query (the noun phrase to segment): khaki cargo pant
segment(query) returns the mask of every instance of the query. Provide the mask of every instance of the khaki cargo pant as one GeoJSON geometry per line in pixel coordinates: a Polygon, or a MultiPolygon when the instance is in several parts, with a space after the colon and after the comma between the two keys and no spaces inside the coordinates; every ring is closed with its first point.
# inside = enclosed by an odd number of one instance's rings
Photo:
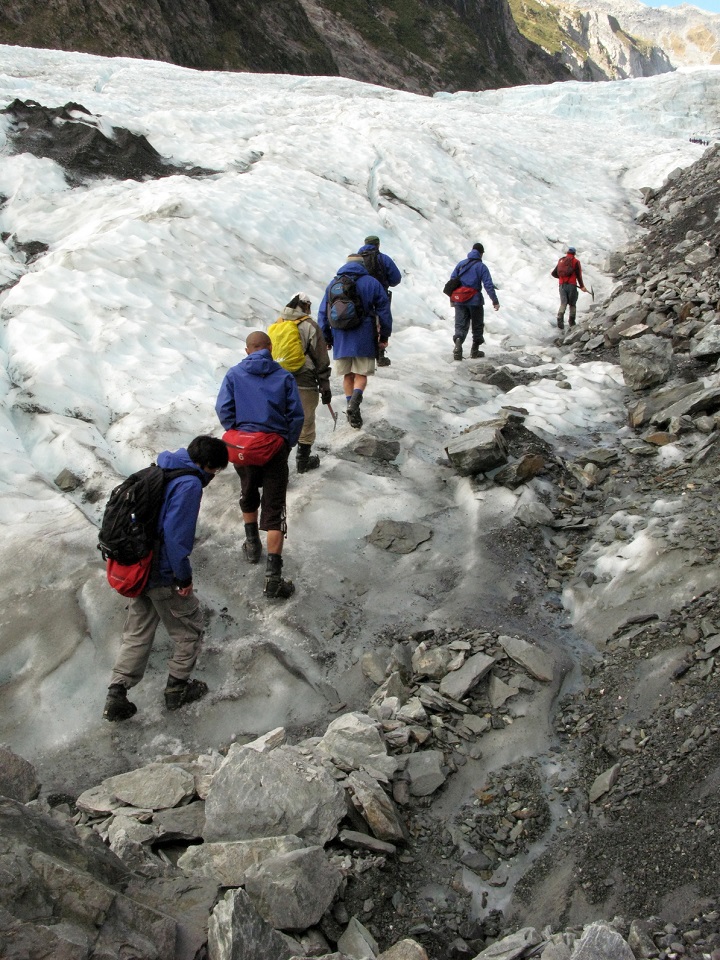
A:
{"type": "Polygon", "coordinates": [[[319,394],[317,388],[310,389],[300,387],[299,392],[304,414],[304,424],[298,442],[302,444],[314,444],[316,437],[316,412],[319,400],[319,394]]]}
{"type": "Polygon", "coordinates": [[[128,688],[137,684],[144,676],[159,622],[163,623],[173,644],[173,653],[168,662],[168,671],[174,678],[183,680],[189,678],[200,650],[203,633],[203,619],[199,601],[194,592],[187,597],[182,597],[171,587],[148,588],[141,596],[130,600],[122,637],[121,647],[112,673],[111,684],[120,684],[128,688]]]}

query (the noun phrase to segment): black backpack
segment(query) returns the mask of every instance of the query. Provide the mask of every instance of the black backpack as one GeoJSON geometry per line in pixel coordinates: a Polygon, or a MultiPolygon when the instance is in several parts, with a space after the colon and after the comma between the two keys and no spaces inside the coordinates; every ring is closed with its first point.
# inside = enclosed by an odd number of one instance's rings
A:
{"type": "Polygon", "coordinates": [[[374,248],[369,251],[362,254],[365,268],[369,275],[377,279],[386,291],[388,286],[387,279],[387,275],[384,264],[380,257],[378,248],[374,248]]]}
{"type": "Polygon", "coordinates": [[[199,477],[199,471],[188,468],[165,469],[153,464],[131,475],[112,491],[106,505],[98,537],[98,547],[104,560],[113,560],[124,565],[132,565],[147,556],[152,550],[157,537],[157,526],[167,483],[176,477],[193,474],[199,477]]]}
{"type": "Polygon", "coordinates": [[[355,280],[351,275],[344,274],[335,277],[328,287],[327,304],[328,322],[332,328],[342,330],[351,330],[360,326],[364,318],[364,309],[356,288],[355,280]]]}

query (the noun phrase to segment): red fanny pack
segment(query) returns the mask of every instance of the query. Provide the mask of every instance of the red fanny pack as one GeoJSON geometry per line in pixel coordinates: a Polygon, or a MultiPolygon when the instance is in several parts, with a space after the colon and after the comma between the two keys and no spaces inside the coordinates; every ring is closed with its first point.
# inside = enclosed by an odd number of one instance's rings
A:
{"type": "Polygon", "coordinates": [[[474,297],[478,292],[475,288],[468,286],[460,286],[450,294],[450,301],[453,303],[463,303],[468,301],[474,297]]]}
{"type": "Polygon", "coordinates": [[[262,432],[248,432],[240,430],[228,430],[223,435],[222,439],[228,448],[228,454],[230,462],[237,465],[254,466],[262,466],[269,462],[282,448],[285,443],[283,437],[278,434],[262,432]]]}
{"type": "Polygon", "coordinates": [[[124,565],[112,559],[108,559],[106,572],[108,583],[124,597],[137,597],[143,592],[149,579],[153,556],[151,552],[132,565],[124,565]]]}

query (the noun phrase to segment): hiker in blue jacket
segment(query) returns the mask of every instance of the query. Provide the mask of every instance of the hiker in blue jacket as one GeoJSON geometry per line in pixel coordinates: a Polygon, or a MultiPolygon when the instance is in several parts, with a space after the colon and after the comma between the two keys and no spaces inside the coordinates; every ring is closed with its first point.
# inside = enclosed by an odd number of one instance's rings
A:
{"type": "Polygon", "coordinates": [[[335,329],[330,325],[329,314],[328,284],[318,312],[318,322],[328,347],[332,347],[336,375],[342,376],[347,405],[346,413],[351,426],[359,430],[363,423],[360,408],[367,383],[367,378],[375,373],[377,333],[376,322],[379,326],[379,349],[386,349],[392,330],[392,318],[389,298],[381,283],[369,275],[363,264],[363,257],[358,254],[349,254],[345,264],[337,272],[337,277],[346,276],[353,278],[363,315],[360,325],[350,330],[335,329]]]}
{"type": "MultiPolygon", "coordinates": [[[[392,291],[388,288],[398,286],[403,278],[400,271],[391,257],[379,251],[380,239],[375,235],[365,236],[364,245],[357,251],[363,258],[364,264],[369,274],[380,282],[388,295],[388,299],[392,302],[392,291]]],[[[377,357],[377,363],[379,367],[391,365],[391,361],[386,355],[385,349],[378,346],[377,357]]]]}
{"type": "Polygon", "coordinates": [[[203,491],[215,474],[226,467],[228,462],[228,447],[219,439],[203,435],[195,438],[186,449],[162,452],[157,459],[158,466],[167,469],[188,469],[194,472],[170,479],[164,490],[151,571],[147,586],[139,596],[129,599],[127,616],[123,630],[121,647],[113,669],[103,715],[108,721],[122,721],[134,716],[137,708],[127,697],[127,691],[142,679],[148,663],[158,624],[162,621],[173,644],[173,653],[168,662],[169,673],[164,695],[167,710],[173,710],[202,698],[208,691],[207,683],[189,678],[200,650],[203,633],[203,617],[199,601],[193,590],[193,576],[190,560],[203,491]]]}
{"type": "Polygon", "coordinates": [[[262,466],[234,464],[241,483],[241,503],[246,539],[242,547],[245,558],[249,563],[258,563],[262,552],[259,530],[267,531],[267,558],[264,593],[269,599],[287,599],[294,591],[293,582],[282,578],[282,553],[286,523],[286,495],[289,475],[288,458],[290,450],[297,445],[304,421],[304,413],[295,376],[272,359],[270,337],[262,331],[255,331],[246,338],[246,358],[227,372],[220,389],[215,410],[223,427],[253,433],[277,433],[286,443],[262,466]]]}
{"type": "Polygon", "coordinates": [[[474,288],[476,292],[471,298],[464,302],[455,304],[455,323],[453,360],[462,360],[463,356],[462,346],[472,326],[472,337],[471,358],[478,358],[485,355],[479,348],[484,341],[484,304],[482,290],[483,286],[497,312],[500,306],[489,270],[482,260],[484,249],[482,243],[474,243],[467,257],[458,263],[452,272],[451,279],[455,278],[460,280],[463,286],[474,288]]]}

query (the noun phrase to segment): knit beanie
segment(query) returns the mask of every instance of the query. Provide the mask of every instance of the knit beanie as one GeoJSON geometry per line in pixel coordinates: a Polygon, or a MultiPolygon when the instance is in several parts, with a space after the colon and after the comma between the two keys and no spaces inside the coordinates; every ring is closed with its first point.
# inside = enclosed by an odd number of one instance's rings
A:
{"type": "Polygon", "coordinates": [[[378,246],[380,245],[380,241],[378,237],[373,235],[365,237],[364,243],[367,245],[373,245],[378,246]]]}

